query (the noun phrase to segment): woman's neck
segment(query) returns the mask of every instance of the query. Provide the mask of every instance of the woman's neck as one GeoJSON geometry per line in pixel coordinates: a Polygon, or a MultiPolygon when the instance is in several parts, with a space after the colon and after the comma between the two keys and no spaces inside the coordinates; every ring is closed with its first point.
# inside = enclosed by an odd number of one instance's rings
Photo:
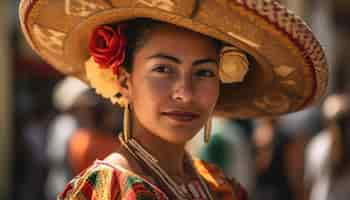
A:
{"type": "Polygon", "coordinates": [[[184,161],[185,155],[185,144],[175,144],[171,143],[144,129],[135,125],[132,130],[132,137],[146,149],[152,156],[158,160],[159,166],[169,174],[172,178],[179,177],[177,178],[185,177],[184,161]]]}

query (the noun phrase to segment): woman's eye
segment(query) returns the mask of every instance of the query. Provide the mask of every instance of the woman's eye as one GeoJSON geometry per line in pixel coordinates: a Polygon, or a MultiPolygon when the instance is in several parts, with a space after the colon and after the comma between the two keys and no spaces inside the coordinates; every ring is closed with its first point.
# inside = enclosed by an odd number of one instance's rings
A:
{"type": "Polygon", "coordinates": [[[160,65],[156,67],[151,71],[153,71],[161,73],[170,73],[172,71],[170,67],[165,65],[160,65]]]}
{"type": "Polygon", "coordinates": [[[215,77],[216,74],[214,74],[216,73],[210,70],[200,70],[196,72],[196,75],[202,77],[215,77]]]}

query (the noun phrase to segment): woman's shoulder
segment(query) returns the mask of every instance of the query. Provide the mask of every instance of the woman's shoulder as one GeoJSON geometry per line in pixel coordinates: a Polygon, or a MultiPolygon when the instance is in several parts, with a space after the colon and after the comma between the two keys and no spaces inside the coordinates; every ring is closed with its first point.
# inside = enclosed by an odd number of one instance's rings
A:
{"type": "Polygon", "coordinates": [[[97,199],[115,199],[119,194],[119,180],[122,173],[120,170],[117,170],[113,167],[101,161],[96,161],[93,165],[83,171],[71,180],[66,186],[63,192],[59,195],[58,199],[61,200],[80,199],[78,200],[97,199]],[[116,189],[109,189],[114,188],[116,189]]]}
{"type": "Polygon", "coordinates": [[[242,185],[237,181],[233,178],[230,178],[226,177],[222,170],[214,164],[195,158],[194,161],[195,168],[196,168],[198,172],[209,185],[212,190],[220,195],[222,200],[231,200],[233,196],[235,200],[246,200],[248,199],[248,195],[246,191],[242,185]]]}
{"type": "Polygon", "coordinates": [[[64,191],[58,196],[58,200],[73,200],[108,199],[136,199],[146,197],[150,199],[165,199],[163,193],[155,186],[152,183],[140,176],[135,174],[126,168],[128,163],[123,160],[123,157],[119,157],[119,155],[113,155],[102,161],[100,160],[96,160],[93,165],[82,172],[69,182],[66,186],[64,191]]]}

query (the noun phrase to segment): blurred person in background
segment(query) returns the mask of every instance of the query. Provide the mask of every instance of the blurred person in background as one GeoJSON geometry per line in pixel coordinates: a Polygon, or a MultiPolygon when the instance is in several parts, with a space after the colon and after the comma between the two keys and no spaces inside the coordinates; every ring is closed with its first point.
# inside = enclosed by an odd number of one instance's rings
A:
{"type": "Polygon", "coordinates": [[[307,148],[306,157],[306,169],[305,180],[308,190],[308,195],[310,200],[348,200],[350,195],[350,100],[349,95],[344,93],[334,95],[327,98],[323,106],[323,113],[327,123],[327,128],[312,139],[307,148]]]}
{"type": "Polygon", "coordinates": [[[22,200],[26,199],[28,200],[45,199],[45,192],[43,186],[47,177],[48,170],[48,166],[47,157],[45,153],[47,142],[47,130],[51,113],[47,113],[46,107],[42,106],[43,100],[39,98],[39,103],[34,106],[32,114],[30,119],[25,123],[22,131],[23,135],[23,142],[21,148],[23,148],[24,157],[23,164],[23,168],[20,172],[18,184],[19,183],[18,187],[16,191],[16,198],[22,200]]]}
{"type": "Polygon", "coordinates": [[[288,134],[286,147],[285,148],[284,158],[285,162],[287,178],[288,180],[289,186],[293,195],[293,200],[302,200],[306,199],[306,193],[304,185],[305,167],[305,154],[306,146],[310,138],[307,134],[299,133],[294,133],[294,135],[288,134]]]}
{"type": "Polygon", "coordinates": [[[96,99],[89,93],[87,85],[78,79],[72,77],[68,77],[57,83],[53,91],[53,104],[60,113],[56,116],[49,126],[47,134],[48,134],[48,138],[46,150],[49,164],[49,172],[45,188],[46,188],[46,193],[47,199],[55,199],[58,193],[63,189],[65,185],[72,176],[70,167],[67,162],[67,152],[69,139],[75,130],[81,127],[90,127],[93,123],[93,114],[92,109],[96,103],[96,99]]]}
{"type": "Polygon", "coordinates": [[[273,118],[262,118],[255,121],[256,126],[252,137],[252,141],[255,150],[256,178],[256,191],[254,197],[255,200],[280,200],[278,199],[290,200],[294,199],[291,186],[288,179],[286,157],[288,139],[283,130],[278,127],[277,120],[273,118]]]}
{"type": "Polygon", "coordinates": [[[305,178],[305,156],[306,148],[311,138],[317,134],[322,128],[321,112],[318,107],[312,107],[306,110],[290,114],[279,118],[278,123],[279,128],[285,133],[288,139],[286,146],[285,163],[286,161],[288,180],[294,196],[294,199],[300,200],[301,199],[307,199],[307,193],[304,182],[305,178]]]}
{"type": "Polygon", "coordinates": [[[108,155],[118,149],[120,145],[117,135],[122,131],[122,123],[123,113],[121,108],[114,106],[109,102],[101,97],[94,94],[98,100],[98,102],[93,110],[94,125],[89,128],[80,128],[75,131],[74,132],[69,140],[68,149],[68,158],[73,174],[76,175],[85,169],[89,166],[93,164],[96,159],[102,160],[108,155]]]}

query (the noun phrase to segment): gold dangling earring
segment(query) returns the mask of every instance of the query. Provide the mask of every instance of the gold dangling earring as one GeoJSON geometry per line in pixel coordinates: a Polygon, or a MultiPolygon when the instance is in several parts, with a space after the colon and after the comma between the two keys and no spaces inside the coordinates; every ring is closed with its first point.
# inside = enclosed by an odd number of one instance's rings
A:
{"type": "Polygon", "coordinates": [[[208,144],[210,139],[212,126],[212,120],[210,117],[206,123],[204,127],[204,140],[206,144],[208,144]]]}
{"type": "Polygon", "coordinates": [[[123,136],[124,142],[126,142],[127,143],[130,138],[131,140],[130,124],[130,115],[129,104],[126,104],[124,108],[123,126],[123,136]]]}

